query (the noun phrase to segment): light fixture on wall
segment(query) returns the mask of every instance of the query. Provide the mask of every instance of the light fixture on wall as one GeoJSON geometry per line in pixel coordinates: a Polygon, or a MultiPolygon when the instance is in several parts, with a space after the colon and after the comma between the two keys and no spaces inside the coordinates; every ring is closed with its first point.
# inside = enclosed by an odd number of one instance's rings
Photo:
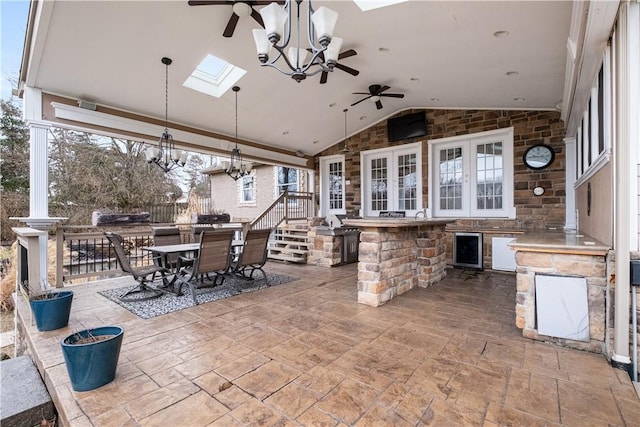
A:
{"type": "Polygon", "coordinates": [[[248,166],[243,163],[242,156],[237,144],[238,138],[238,93],[241,87],[235,86],[231,89],[235,92],[235,147],[232,149],[229,163],[225,170],[225,173],[235,180],[247,175],[251,172],[251,165],[248,166]]]}
{"type": "Polygon", "coordinates": [[[182,167],[186,164],[188,153],[181,150],[175,149],[175,144],[172,136],[168,130],[168,67],[172,62],[171,58],[163,57],[161,61],[166,66],[165,75],[165,128],[158,142],[158,147],[147,148],[146,153],[146,158],[148,163],[154,163],[166,172],[178,167],[182,167]]]}
{"type": "Polygon", "coordinates": [[[311,0],[306,1],[307,5],[306,15],[307,27],[306,35],[301,32],[300,11],[302,0],[286,0],[285,5],[281,6],[274,2],[265,7],[260,12],[264,23],[265,29],[254,29],[253,34],[259,60],[262,66],[267,66],[275,68],[282,73],[290,76],[298,82],[324,71],[332,71],[337,63],[343,40],[337,37],[333,37],[333,31],[339,14],[323,6],[314,11],[311,0]],[[297,33],[295,46],[289,46],[291,39],[293,2],[296,6],[295,24],[297,33]],[[279,67],[277,61],[282,57],[288,70],[279,67]],[[278,54],[270,61],[269,54],[272,47],[278,54]],[[301,39],[305,35],[309,46],[301,46],[301,39]],[[307,62],[308,51],[313,55],[307,62]]]}
{"type": "Polygon", "coordinates": [[[341,151],[343,153],[349,153],[350,151],[347,145],[347,113],[348,109],[345,109],[343,110],[344,114],[344,136],[345,134],[344,141],[344,145],[341,151]]]}

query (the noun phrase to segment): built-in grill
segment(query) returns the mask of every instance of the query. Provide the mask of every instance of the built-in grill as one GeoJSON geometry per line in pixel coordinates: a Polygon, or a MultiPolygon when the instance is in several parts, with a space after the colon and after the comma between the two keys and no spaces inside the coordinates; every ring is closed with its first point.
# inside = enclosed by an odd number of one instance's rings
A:
{"type": "Polygon", "coordinates": [[[343,227],[343,221],[348,218],[347,215],[341,215],[329,214],[325,219],[326,226],[318,226],[315,232],[319,235],[327,235],[340,237],[342,241],[341,264],[346,264],[356,262],[358,261],[358,256],[359,236],[360,232],[358,228],[352,227],[343,227]]]}

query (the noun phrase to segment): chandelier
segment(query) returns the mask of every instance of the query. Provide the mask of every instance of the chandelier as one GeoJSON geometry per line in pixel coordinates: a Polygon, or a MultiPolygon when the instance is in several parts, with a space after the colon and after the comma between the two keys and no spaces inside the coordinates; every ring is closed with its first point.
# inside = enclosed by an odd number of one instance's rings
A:
{"type": "Polygon", "coordinates": [[[237,145],[238,137],[238,93],[241,87],[235,86],[231,89],[235,92],[235,147],[232,149],[229,163],[225,169],[225,173],[235,180],[236,180],[251,173],[251,165],[248,166],[243,163],[241,153],[237,145]]]}
{"type": "Polygon", "coordinates": [[[167,173],[177,167],[183,167],[186,163],[188,155],[187,152],[175,149],[174,139],[168,130],[168,67],[172,62],[171,58],[163,57],[161,61],[166,66],[165,79],[165,128],[158,143],[158,148],[154,147],[146,149],[146,158],[148,163],[154,163],[167,173]]]}
{"type": "Polygon", "coordinates": [[[337,63],[343,40],[332,36],[338,16],[336,12],[323,6],[314,11],[310,0],[306,1],[307,6],[306,13],[306,35],[308,46],[301,46],[301,40],[302,36],[300,18],[302,0],[286,0],[285,5],[281,6],[274,2],[260,10],[260,14],[264,23],[265,29],[254,29],[253,34],[259,60],[262,66],[267,66],[275,68],[282,73],[290,76],[298,83],[308,76],[312,76],[324,71],[332,71],[337,63]],[[295,45],[289,46],[291,39],[293,2],[296,6],[296,34],[295,45]],[[277,63],[281,57],[289,70],[280,67],[277,63]],[[269,54],[272,48],[276,50],[277,54],[273,59],[269,60],[269,54]],[[312,56],[307,60],[308,53],[312,56]]]}

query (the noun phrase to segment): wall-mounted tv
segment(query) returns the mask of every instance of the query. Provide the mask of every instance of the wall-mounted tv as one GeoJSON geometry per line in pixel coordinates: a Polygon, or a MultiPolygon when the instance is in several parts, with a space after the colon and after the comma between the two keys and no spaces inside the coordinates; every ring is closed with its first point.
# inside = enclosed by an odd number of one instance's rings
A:
{"type": "Polygon", "coordinates": [[[427,135],[426,117],[426,113],[423,111],[389,119],[387,120],[388,140],[391,141],[395,141],[417,137],[423,136],[427,135]]]}

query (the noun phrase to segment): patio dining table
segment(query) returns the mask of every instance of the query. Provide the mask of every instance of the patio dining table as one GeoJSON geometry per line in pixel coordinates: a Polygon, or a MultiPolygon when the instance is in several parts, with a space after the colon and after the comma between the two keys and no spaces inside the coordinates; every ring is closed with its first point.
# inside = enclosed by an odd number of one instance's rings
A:
{"type": "MultiPolygon", "coordinates": [[[[185,255],[189,258],[196,258],[198,250],[200,249],[200,243],[183,243],[183,244],[149,246],[140,247],[142,250],[150,252],[158,259],[161,266],[166,268],[174,277],[170,280],[166,278],[163,278],[164,288],[170,290],[174,285],[178,271],[176,271],[177,265],[172,265],[169,261],[169,255],[174,254],[180,254],[185,255]]],[[[236,256],[241,252],[244,245],[244,240],[234,239],[232,242],[233,255],[236,256]]]]}

